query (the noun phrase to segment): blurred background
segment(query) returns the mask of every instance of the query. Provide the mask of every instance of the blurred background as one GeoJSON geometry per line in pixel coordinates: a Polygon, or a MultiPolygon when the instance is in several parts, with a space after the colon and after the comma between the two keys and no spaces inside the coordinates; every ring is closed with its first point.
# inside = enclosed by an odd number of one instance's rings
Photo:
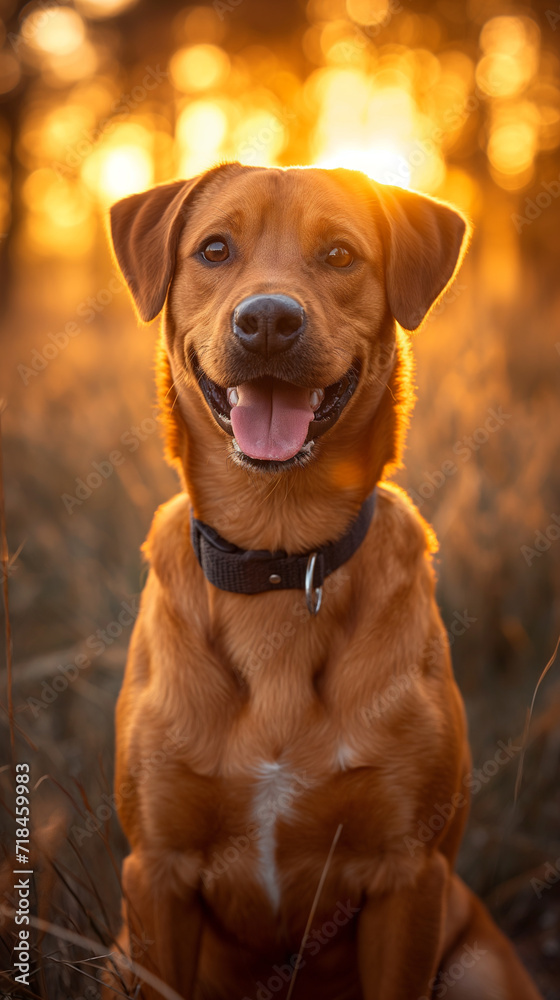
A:
{"type": "MultiPolygon", "coordinates": [[[[45,867],[39,910],[106,945],[118,921],[118,864],[125,848],[110,805],[114,708],[144,572],[139,550],[156,507],[179,488],[163,459],[152,379],[158,323],[140,329],[107,247],[106,212],[112,201],[158,182],[192,175],[227,158],[262,165],[313,164],[359,168],[378,181],[409,187],[451,201],[471,216],[475,229],[472,249],[456,282],[412,342],[417,362],[418,399],[402,470],[396,475],[439,535],[438,594],[469,719],[476,782],[470,823],[461,856],[460,872],[486,901],[534,974],[547,1000],[560,999],[560,665],[553,665],[537,692],[517,807],[514,788],[528,705],[560,632],[560,323],[560,6],[556,0],[519,4],[496,0],[221,0],[190,6],[176,0],[39,0],[24,5],[0,0],[0,303],[3,456],[14,671],[13,694],[18,758],[32,763],[34,835],[40,848],[55,854],[55,869],[45,867]],[[506,764],[497,762],[501,741],[513,748],[506,764]]],[[[31,996],[96,999],[95,968],[78,964],[70,946],[48,937],[38,944],[31,996]]],[[[10,967],[9,891],[0,885],[0,967],[10,967]]],[[[5,851],[13,851],[13,790],[7,768],[2,776],[5,851]]],[[[5,711],[0,714],[2,761],[10,761],[9,727],[5,711]]],[[[9,693],[4,679],[0,698],[5,709],[9,693]]]]}

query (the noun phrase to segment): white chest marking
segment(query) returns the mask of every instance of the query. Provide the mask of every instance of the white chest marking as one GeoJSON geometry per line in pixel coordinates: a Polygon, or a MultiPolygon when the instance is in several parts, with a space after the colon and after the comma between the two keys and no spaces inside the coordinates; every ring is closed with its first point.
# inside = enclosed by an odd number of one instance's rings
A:
{"type": "Polygon", "coordinates": [[[352,748],[347,744],[341,741],[336,750],[336,764],[340,770],[346,770],[353,765],[354,754],[352,748]]]}
{"type": "Polygon", "coordinates": [[[257,781],[253,800],[252,817],[259,829],[258,838],[258,848],[260,863],[259,876],[274,909],[278,910],[281,894],[279,876],[276,861],[276,822],[279,817],[286,818],[292,814],[295,801],[307,785],[304,777],[297,776],[278,762],[263,762],[256,767],[257,781]]]}

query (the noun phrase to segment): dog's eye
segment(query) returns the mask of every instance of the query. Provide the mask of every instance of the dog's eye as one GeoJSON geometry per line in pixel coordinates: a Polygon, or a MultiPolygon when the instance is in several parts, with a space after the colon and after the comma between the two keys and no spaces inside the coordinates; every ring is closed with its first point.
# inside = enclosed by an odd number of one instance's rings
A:
{"type": "Polygon", "coordinates": [[[349,250],[342,246],[336,246],[329,251],[326,258],[326,262],[333,267],[341,268],[348,267],[353,261],[353,257],[349,250]]]}
{"type": "Polygon", "coordinates": [[[213,262],[218,262],[226,260],[229,256],[229,249],[226,243],[221,240],[213,240],[206,245],[202,251],[202,256],[207,260],[213,262]]]}

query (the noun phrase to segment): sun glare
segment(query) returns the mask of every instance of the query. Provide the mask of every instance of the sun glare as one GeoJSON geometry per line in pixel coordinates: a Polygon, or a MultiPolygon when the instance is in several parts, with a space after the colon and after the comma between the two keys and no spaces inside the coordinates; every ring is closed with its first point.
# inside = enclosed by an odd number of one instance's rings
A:
{"type": "Polygon", "coordinates": [[[329,169],[341,167],[362,172],[377,182],[394,185],[408,189],[411,185],[411,172],[410,167],[406,159],[394,149],[387,147],[372,147],[370,148],[343,148],[330,155],[318,159],[317,166],[329,169]]]}
{"type": "Polygon", "coordinates": [[[105,18],[114,16],[123,12],[135,4],[138,0],[75,0],[77,7],[89,18],[105,18]]]}
{"type": "Polygon", "coordinates": [[[84,164],[84,178],[89,187],[100,197],[103,203],[107,205],[118,199],[145,189],[151,185],[154,179],[152,158],[148,150],[139,145],[130,143],[120,145],[108,146],[97,151],[84,164]]]}
{"type": "MultiPolygon", "coordinates": [[[[491,16],[480,25],[479,49],[442,46],[431,18],[396,11],[388,0],[307,0],[308,27],[302,46],[314,69],[302,75],[286,50],[276,51],[264,44],[248,43],[232,52],[224,48],[224,25],[214,7],[185,8],[173,22],[174,44],[166,59],[127,77],[108,57],[111,42],[83,17],[108,18],[131,7],[137,0],[76,0],[76,9],[55,4],[26,13],[22,23],[25,57],[43,79],[44,91],[29,107],[18,141],[18,158],[34,178],[33,194],[53,170],[59,187],[50,186],[48,199],[60,221],[57,247],[69,252],[68,220],[76,216],[76,200],[82,197],[89,222],[112,201],[174,177],[191,177],[226,159],[267,166],[310,163],[329,168],[342,167],[363,172],[377,182],[416,190],[457,202],[469,213],[479,202],[480,180],[459,162],[482,151],[488,177],[505,192],[521,192],[532,182],[538,155],[555,151],[560,144],[560,74],[558,59],[545,51],[537,22],[529,14],[491,16]],[[45,100],[49,87],[65,99],[45,100]],[[60,206],[68,200],[68,214],[60,206]]],[[[22,76],[24,65],[8,50],[0,62],[0,94],[11,93],[22,76]]],[[[30,209],[30,227],[39,229],[41,247],[48,241],[47,212],[30,209]]],[[[1,182],[5,172],[0,133],[0,207],[4,216],[1,182]]]]}

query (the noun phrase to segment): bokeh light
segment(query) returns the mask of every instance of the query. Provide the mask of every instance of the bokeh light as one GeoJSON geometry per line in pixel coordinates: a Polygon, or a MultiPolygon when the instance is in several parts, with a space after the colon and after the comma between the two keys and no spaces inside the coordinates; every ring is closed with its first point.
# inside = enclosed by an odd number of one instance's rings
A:
{"type": "MultiPolygon", "coordinates": [[[[232,47],[226,42],[235,25],[217,5],[185,7],[170,23],[173,41],[164,61],[121,67],[108,34],[97,26],[133,7],[133,0],[79,0],[76,9],[64,6],[25,8],[18,43],[0,50],[0,94],[18,90],[24,80],[29,92],[16,143],[19,160],[38,185],[42,170],[53,171],[61,183],[49,202],[58,204],[60,223],[52,222],[54,252],[71,254],[68,227],[61,221],[76,213],[76,199],[81,197],[88,220],[81,230],[98,227],[111,200],[176,176],[192,176],[228,158],[254,165],[313,163],[361,170],[377,181],[413,188],[444,198],[453,196],[476,212],[482,186],[488,183],[517,198],[533,181],[538,156],[555,153],[560,144],[560,61],[545,48],[536,20],[529,15],[480,11],[472,42],[445,41],[440,20],[379,0],[309,0],[306,9],[308,24],[297,44],[311,64],[305,71],[290,47],[272,49],[249,37],[232,47]],[[482,152],[485,172],[468,168],[482,152]],[[69,213],[60,207],[68,198],[69,213]]],[[[48,211],[40,212],[26,200],[26,234],[37,228],[40,235],[33,248],[48,246],[48,211]]]]}
{"type": "Polygon", "coordinates": [[[58,56],[65,56],[73,52],[80,47],[85,38],[85,28],[83,20],[77,12],[69,8],[62,7],[56,8],[48,6],[45,10],[39,9],[31,12],[24,22],[22,28],[22,33],[28,44],[51,55],[58,56]]]}
{"type": "Polygon", "coordinates": [[[85,160],[82,170],[83,179],[92,193],[98,195],[103,205],[109,205],[115,200],[145,189],[154,182],[153,161],[151,151],[152,141],[150,133],[140,125],[128,124],[117,127],[106,139],[101,141],[85,160]]]}
{"type": "Polygon", "coordinates": [[[176,139],[178,146],[178,175],[183,176],[191,176],[208,167],[219,158],[223,143],[228,131],[228,118],[225,108],[214,101],[198,100],[187,105],[179,115],[176,128],[176,139]]]}
{"type": "Polygon", "coordinates": [[[101,18],[107,18],[115,16],[127,10],[136,4],[139,0],[75,0],[76,5],[81,12],[90,19],[101,18]]]}
{"type": "Polygon", "coordinates": [[[232,157],[248,165],[271,166],[278,162],[278,158],[285,141],[285,131],[283,123],[275,116],[266,110],[252,108],[239,122],[233,136],[232,157]]]}
{"type": "Polygon", "coordinates": [[[489,95],[495,97],[507,97],[516,95],[526,87],[538,68],[539,31],[535,22],[528,18],[505,16],[490,18],[483,27],[480,38],[481,49],[485,53],[477,67],[477,83],[489,95]]]}
{"type": "Polygon", "coordinates": [[[522,173],[530,167],[534,158],[536,139],[535,132],[528,123],[522,121],[515,123],[505,124],[493,129],[488,145],[488,155],[491,163],[501,174],[517,174],[522,173]]]}
{"type": "Polygon", "coordinates": [[[185,92],[206,90],[224,83],[228,73],[229,65],[229,59],[221,49],[213,45],[202,44],[180,49],[175,53],[170,62],[170,76],[177,89],[185,92]]]}

